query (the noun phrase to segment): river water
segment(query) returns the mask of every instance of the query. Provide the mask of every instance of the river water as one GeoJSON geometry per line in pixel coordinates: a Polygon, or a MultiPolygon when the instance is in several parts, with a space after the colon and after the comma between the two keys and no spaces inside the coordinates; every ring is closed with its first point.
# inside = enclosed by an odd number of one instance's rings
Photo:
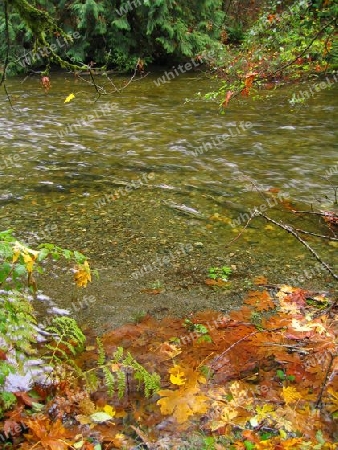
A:
{"type": "MultiPolygon", "coordinates": [[[[10,107],[5,94],[1,92],[0,147],[2,160],[0,168],[1,229],[14,228],[17,236],[33,246],[45,241],[84,252],[100,276],[84,291],[73,288],[69,272],[55,264],[50,277],[39,280],[40,292],[34,304],[44,314],[53,307],[66,308],[84,324],[100,330],[116,326],[143,312],[161,316],[171,314],[185,316],[196,310],[211,308],[227,311],[241,304],[247,290],[254,287],[254,277],[265,276],[269,284],[289,283],[321,290],[333,289],[334,283],[305,248],[290,235],[258,216],[243,230],[250,213],[257,208],[272,218],[315,233],[328,234],[329,230],[320,216],[292,214],[291,210],[335,211],[333,186],[338,184],[337,148],[338,86],[327,82],[319,92],[310,91],[314,83],[263,92],[264,99],[240,99],[232,102],[224,114],[220,114],[217,104],[198,97],[217,87],[217,82],[202,75],[183,74],[168,83],[156,85],[157,73],[135,80],[118,93],[106,79],[98,78],[96,82],[108,92],[98,98],[92,85],[68,75],[58,74],[51,77],[52,89],[45,95],[37,78],[11,79],[7,84],[14,108],[10,107]],[[208,286],[204,283],[209,267],[232,266],[229,286],[217,288],[208,286]],[[292,106],[290,99],[301,92],[310,97],[306,103],[292,106]],[[71,92],[76,96],[69,103],[64,102],[71,92]],[[242,236],[228,245],[242,230],[242,236]],[[161,292],[153,296],[153,287],[161,292]]],[[[336,243],[302,235],[327,263],[337,269],[336,243]]],[[[123,87],[128,79],[114,78],[116,85],[123,87]]]]}

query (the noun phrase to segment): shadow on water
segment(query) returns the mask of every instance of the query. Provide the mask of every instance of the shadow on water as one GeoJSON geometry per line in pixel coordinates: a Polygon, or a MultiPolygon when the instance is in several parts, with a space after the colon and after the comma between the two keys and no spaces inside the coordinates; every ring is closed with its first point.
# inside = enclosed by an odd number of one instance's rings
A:
{"type": "MultiPolygon", "coordinates": [[[[254,220],[240,238],[231,245],[227,245],[244,227],[248,212],[261,205],[273,217],[318,233],[328,233],[324,222],[317,216],[295,216],[290,209],[333,209],[333,185],[337,183],[337,86],[319,92],[304,105],[293,109],[288,100],[293,96],[290,88],[277,91],[270,99],[233,103],[224,115],[220,115],[216,104],[199,100],[195,94],[210,91],[210,80],[196,76],[183,75],[170,82],[157,87],[155,74],[131,84],[120,93],[100,97],[96,102],[93,88],[68,76],[53,75],[51,91],[45,96],[37,79],[10,80],[8,84],[15,110],[11,110],[3,95],[0,124],[2,163],[0,169],[0,199],[2,228],[15,228],[17,236],[33,244],[48,241],[85,252],[90,257],[92,266],[99,269],[100,279],[81,293],[69,289],[69,280],[61,270],[55,268],[53,278],[40,284],[45,294],[38,305],[43,311],[52,304],[68,309],[83,322],[100,329],[106,321],[112,326],[122,323],[141,311],[160,315],[174,314],[185,315],[193,311],[208,308],[228,310],[241,303],[246,290],[253,286],[254,276],[265,275],[270,283],[291,283],[327,290],[331,281],[305,249],[289,235],[258,218],[254,220]],[[227,289],[214,290],[204,284],[208,267],[227,264],[233,266],[232,283],[227,289]],[[161,286],[159,295],[150,295],[147,289],[154,285],[161,286]],[[89,305],[83,301],[83,295],[95,297],[89,305]],[[72,102],[63,103],[70,93],[76,94],[72,102]]],[[[335,268],[337,263],[335,243],[320,243],[313,237],[307,241],[335,268]]]]}

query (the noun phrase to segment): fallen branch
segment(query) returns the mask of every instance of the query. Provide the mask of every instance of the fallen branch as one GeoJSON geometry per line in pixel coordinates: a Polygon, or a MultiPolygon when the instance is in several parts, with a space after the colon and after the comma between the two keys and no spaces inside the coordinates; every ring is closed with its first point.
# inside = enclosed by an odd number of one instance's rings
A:
{"type": "Polygon", "coordinates": [[[330,361],[328,367],[326,371],[325,378],[320,391],[318,398],[316,402],[315,407],[318,408],[321,402],[322,398],[327,382],[334,360],[337,355],[330,354],[330,361]]]}
{"type": "Polygon", "coordinates": [[[327,263],[321,259],[319,255],[315,252],[309,244],[300,237],[294,229],[290,226],[276,221],[267,216],[256,209],[254,211],[256,215],[262,216],[263,217],[269,222],[270,222],[283,229],[294,236],[297,240],[305,246],[309,251],[317,260],[331,275],[335,280],[338,280],[338,275],[333,272],[333,271],[327,263]]]}
{"type": "Polygon", "coordinates": [[[310,232],[296,228],[295,227],[295,231],[305,234],[310,235],[315,237],[319,237],[325,239],[327,239],[333,241],[338,241],[338,238],[330,237],[331,236],[322,235],[310,232]]]}

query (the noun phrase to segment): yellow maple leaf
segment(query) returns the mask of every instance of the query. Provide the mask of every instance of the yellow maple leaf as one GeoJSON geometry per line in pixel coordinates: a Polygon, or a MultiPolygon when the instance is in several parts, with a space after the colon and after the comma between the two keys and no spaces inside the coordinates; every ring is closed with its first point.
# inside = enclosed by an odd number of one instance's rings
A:
{"type": "Polygon", "coordinates": [[[162,415],[172,415],[176,419],[178,423],[183,423],[187,421],[189,417],[197,413],[202,414],[208,411],[207,405],[208,397],[202,395],[198,395],[199,389],[198,387],[187,389],[183,387],[176,390],[160,390],[158,393],[162,398],[156,402],[160,406],[162,415]]]}
{"type": "Polygon", "coordinates": [[[248,396],[248,392],[247,390],[242,388],[241,382],[237,381],[235,381],[230,385],[230,390],[232,397],[233,398],[229,401],[231,405],[237,407],[242,407],[246,408],[252,404],[253,400],[252,398],[248,396]]]}
{"type": "Polygon", "coordinates": [[[294,403],[303,398],[302,394],[296,390],[297,389],[291,386],[287,387],[285,387],[283,386],[282,392],[282,396],[284,400],[287,405],[290,404],[294,403]]]}
{"type": "Polygon", "coordinates": [[[226,423],[226,424],[231,423],[234,418],[238,416],[238,411],[233,407],[229,405],[229,406],[224,407],[222,411],[222,421],[226,423]]]}
{"type": "Polygon", "coordinates": [[[274,413],[274,408],[273,406],[268,404],[264,404],[263,406],[257,406],[256,409],[256,413],[255,418],[257,421],[259,423],[267,418],[268,416],[273,417],[274,413]]]}
{"type": "Polygon", "coordinates": [[[170,381],[172,384],[179,385],[184,385],[186,382],[185,373],[181,368],[180,366],[176,365],[173,368],[169,369],[170,377],[170,381]]]}
{"type": "Polygon", "coordinates": [[[82,264],[78,264],[75,268],[74,277],[75,283],[76,281],[77,286],[82,287],[80,286],[86,287],[88,281],[91,282],[91,273],[89,265],[87,261],[83,261],[85,262],[82,264]]]}
{"type": "Polygon", "coordinates": [[[337,412],[338,410],[338,393],[334,391],[333,386],[329,387],[327,391],[330,396],[330,398],[328,402],[330,404],[326,405],[327,410],[331,413],[337,412]]]}
{"type": "Polygon", "coordinates": [[[114,417],[116,413],[115,408],[109,405],[105,405],[103,408],[103,411],[112,417],[114,417]]]}
{"type": "Polygon", "coordinates": [[[68,95],[64,101],[64,103],[69,103],[73,98],[74,100],[75,96],[72,92],[69,96],[68,95]]]}

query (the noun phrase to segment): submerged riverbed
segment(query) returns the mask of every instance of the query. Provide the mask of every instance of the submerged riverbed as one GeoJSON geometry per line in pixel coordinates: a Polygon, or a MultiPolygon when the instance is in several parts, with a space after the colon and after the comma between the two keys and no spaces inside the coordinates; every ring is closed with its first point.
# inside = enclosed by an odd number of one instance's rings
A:
{"type": "MultiPolygon", "coordinates": [[[[52,267],[52,278],[39,280],[40,292],[34,305],[44,314],[53,307],[65,308],[82,323],[99,330],[115,327],[144,312],[162,316],[171,314],[185,316],[200,309],[218,309],[227,312],[241,303],[246,289],[255,288],[255,276],[265,276],[269,284],[288,283],[325,291],[333,287],[332,280],[299,242],[285,232],[256,217],[239,238],[228,245],[242,230],[254,207],[274,218],[315,233],[328,234],[327,226],[319,215],[294,215],[291,210],[334,210],[334,188],[338,180],[337,153],[338,86],[315,93],[304,105],[292,106],[289,101],[294,93],[307,90],[311,85],[295,86],[268,93],[264,100],[245,99],[232,103],[224,115],[220,114],[216,103],[203,101],[195,94],[208,92],[216,83],[201,75],[182,75],[170,82],[157,86],[155,82],[160,74],[151,74],[142,79],[137,79],[120,92],[97,97],[94,87],[69,75],[58,74],[51,77],[52,87],[48,94],[44,93],[37,78],[13,79],[6,84],[14,106],[12,110],[2,93],[0,128],[1,139],[0,197],[2,229],[14,228],[17,236],[32,245],[47,241],[84,252],[100,275],[85,291],[71,288],[71,276],[56,265],[52,267]],[[209,267],[222,265],[233,266],[229,286],[211,287],[204,284],[209,267]],[[69,104],[63,101],[72,92],[76,96],[69,104]]],[[[308,241],[333,268],[337,268],[337,253],[335,243],[307,236],[308,241]]],[[[98,84],[104,84],[107,91],[111,88],[106,80],[98,78],[98,84]]],[[[118,77],[114,82],[122,86],[125,80],[118,77]]]]}

